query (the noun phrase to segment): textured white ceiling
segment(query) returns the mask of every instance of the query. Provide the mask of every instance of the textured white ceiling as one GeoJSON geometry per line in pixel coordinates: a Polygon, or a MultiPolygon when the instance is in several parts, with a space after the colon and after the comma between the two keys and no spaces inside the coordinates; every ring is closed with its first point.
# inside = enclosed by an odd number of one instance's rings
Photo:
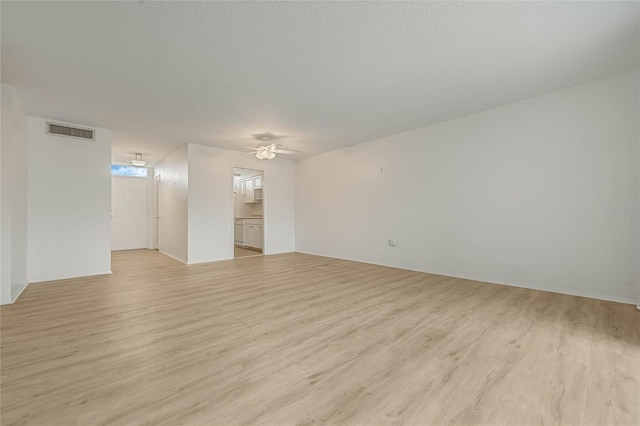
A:
{"type": "Polygon", "coordinates": [[[127,161],[138,151],[153,164],[186,142],[229,148],[258,143],[250,135],[266,131],[283,137],[279,142],[300,152],[299,158],[378,138],[638,67],[639,35],[639,2],[115,2],[1,2],[2,80],[22,89],[29,114],[113,129],[116,133],[113,145],[114,161],[127,161]]]}

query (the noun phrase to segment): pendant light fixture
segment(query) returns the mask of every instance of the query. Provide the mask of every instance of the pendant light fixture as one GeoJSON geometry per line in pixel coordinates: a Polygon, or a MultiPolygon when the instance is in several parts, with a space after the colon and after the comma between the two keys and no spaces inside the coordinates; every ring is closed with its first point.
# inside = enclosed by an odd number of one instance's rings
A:
{"type": "Polygon", "coordinates": [[[146,166],[146,161],[142,160],[142,154],[140,153],[135,153],[135,159],[131,161],[131,164],[135,166],[142,167],[146,166]]]}

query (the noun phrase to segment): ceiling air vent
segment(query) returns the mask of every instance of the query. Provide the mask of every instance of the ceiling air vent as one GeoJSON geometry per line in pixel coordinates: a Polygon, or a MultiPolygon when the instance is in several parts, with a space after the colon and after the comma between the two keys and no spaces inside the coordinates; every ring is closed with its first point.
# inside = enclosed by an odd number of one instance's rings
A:
{"type": "Polygon", "coordinates": [[[95,130],[86,128],[72,127],[65,125],[47,122],[47,134],[76,138],[87,140],[95,140],[94,134],[95,130]]]}

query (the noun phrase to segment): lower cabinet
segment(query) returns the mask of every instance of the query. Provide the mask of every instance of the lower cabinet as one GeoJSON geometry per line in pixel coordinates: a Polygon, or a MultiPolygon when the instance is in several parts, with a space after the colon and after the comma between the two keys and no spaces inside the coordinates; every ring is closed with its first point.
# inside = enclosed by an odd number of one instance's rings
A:
{"type": "Polygon", "coordinates": [[[263,247],[263,230],[262,219],[236,219],[234,223],[234,239],[235,241],[236,245],[262,249],[263,247]]]}
{"type": "Polygon", "coordinates": [[[244,228],[243,221],[241,220],[236,220],[234,223],[234,238],[235,244],[240,245],[244,245],[244,228]]]}
{"type": "Polygon", "coordinates": [[[244,228],[245,240],[244,242],[246,246],[256,248],[262,248],[262,225],[245,225],[244,228]]]}

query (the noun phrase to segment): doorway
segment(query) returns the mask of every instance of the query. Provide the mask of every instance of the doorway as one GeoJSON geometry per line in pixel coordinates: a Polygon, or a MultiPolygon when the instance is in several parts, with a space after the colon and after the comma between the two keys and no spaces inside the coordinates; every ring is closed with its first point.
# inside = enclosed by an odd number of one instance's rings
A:
{"type": "Polygon", "coordinates": [[[264,216],[263,203],[264,199],[263,184],[264,172],[260,170],[239,168],[233,168],[234,237],[234,258],[251,256],[262,255],[264,250],[264,216]]]}

